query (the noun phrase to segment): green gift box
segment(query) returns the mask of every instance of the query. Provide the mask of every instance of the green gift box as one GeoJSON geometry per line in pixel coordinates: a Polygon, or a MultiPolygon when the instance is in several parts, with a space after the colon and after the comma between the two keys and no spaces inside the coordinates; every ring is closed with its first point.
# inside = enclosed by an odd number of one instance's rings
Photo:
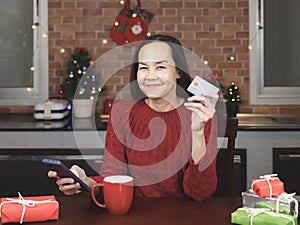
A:
{"type": "Polygon", "coordinates": [[[297,225],[297,217],[295,216],[278,213],[276,213],[269,210],[271,209],[255,208],[244,207],[238,209],[234,212],[231,215],[231,223],[235,224],[246,225],[297,225]]]}
{"type": "Polygon", "coordinates": [[[280,212],[286,214],[297,216],[298,216],[298,200],[294,198],[295,194],[296,193],[284,193],[278,196],[263,198],[260,197],[254,193],[250,191],[247,191],[242,193],[243,206],[254,208],[258,207],[263,208],[269,208],[273,211],[276,211],[276,204],[280,204],[280,212]],[[265,206],[263,202],[275,202],[273,203],[269,203],[269,205],[265,206]],[[255,205],[259,202],[260,202],[258,206],[255,205]],[[275,205],[273,208],[273,204],[275,205]]]}
{"type": "MultiPolygon", "coordinates": [[[[277,208],[277,203],[274,201],[268,201],[266,202],[257,202],[255,205],[256,208],[265,208],[269,209],[274,212],[277,212],[276,206],[277,208]]],[[[291,213],[290,206],[285,204],[279,203],[278,203],[279,205],[278,209],[278,213],[287,214],[287,215],[291,215],[291,213]]]]}

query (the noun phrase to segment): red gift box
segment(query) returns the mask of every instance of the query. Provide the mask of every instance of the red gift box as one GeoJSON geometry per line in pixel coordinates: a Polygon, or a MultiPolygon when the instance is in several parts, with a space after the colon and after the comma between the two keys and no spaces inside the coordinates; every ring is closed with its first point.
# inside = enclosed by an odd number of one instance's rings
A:
{"type": "Polygon", "coordinates": [[[260,176],[260,178],[251,180],[251,187],[254,192],[259,196],[262,197],[262,198],[275,196],[284,193],[284,183],[281,181],[279,179],[276,174],[272,174],[274,175],[268,175],[260,176]]]}
{"type": "Polygon", "coordinates": [[[0,204],[1,222],[4,223],[13,223],[34,222],[52,220],[57,220],[59,216],[59,205],[54,196],[43,196],[27,197],[23,197],[19,194],[19,198],[0,198],[1,206],[0,204]]]}

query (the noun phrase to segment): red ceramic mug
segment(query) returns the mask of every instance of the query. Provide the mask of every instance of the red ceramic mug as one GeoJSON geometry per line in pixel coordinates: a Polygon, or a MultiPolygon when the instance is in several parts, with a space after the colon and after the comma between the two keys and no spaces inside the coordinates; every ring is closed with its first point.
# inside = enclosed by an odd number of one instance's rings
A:
{"type": "Polygon", "coordinates": [[[107,209],[111,214],[116,215],[121,215],[127,213],[132,205],[134,188],[134,182],[132,177],[124,175],[115,175],[109,176],[104,178],[103,183],[97,183],[92,186],[92,198],[96,205],[107,209]],[[103,187],[104,204],[102,204],[96,199],[95,192],[96,187],[103,187]]]}

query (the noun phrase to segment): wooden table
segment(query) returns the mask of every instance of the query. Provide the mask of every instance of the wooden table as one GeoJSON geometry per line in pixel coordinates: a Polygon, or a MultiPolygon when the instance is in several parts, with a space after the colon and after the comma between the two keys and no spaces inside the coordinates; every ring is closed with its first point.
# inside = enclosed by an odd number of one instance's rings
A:
{"type": "Polygon", "coordinates": [[[99,208],[94,204],[90,198],[80,197],[65,197],[56,199],[60,202],[60,217],[58,221],[49,221],[45,223],[33,223],[37,225],[108,225],[169,225],[229,225],[231,213],[232,212],[242,205],[241,198],[212,198],[203,202],[197,202],[192,200],[180,199],[135,199],[129,212],[125,215],[117,216],[109,214],[106,209],[99,208]]]}
{"type": "MultiPolygon", "coordinates": [[[[25,224],[42,225],[195,225],[230,225],[231,212],[242,206],[241,198],[212,198],[203,202],[197,202],[192,200],[180,199],[135,199],[131,209],[127,214],[119,216],[109,214],[105,209],[97,207],[92,201],[90,197],[59,197],[57,199],[60,204],[60,217],[58,221],[50,221],[38,223],[27,223],[25,224]]],[[[299,220],[297,225],[300,225],[299,220]]]]}

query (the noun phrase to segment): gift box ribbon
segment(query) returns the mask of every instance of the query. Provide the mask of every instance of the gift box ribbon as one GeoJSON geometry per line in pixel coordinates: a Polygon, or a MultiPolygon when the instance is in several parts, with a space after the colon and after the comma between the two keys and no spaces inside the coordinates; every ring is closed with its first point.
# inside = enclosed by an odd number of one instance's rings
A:
{"type": "Polygon", "coordinates": [[[253,225],[253,221],[254,217],[258,215],[263,213],[274,217],[279,217],[291,221],[293,225],[296,225],[294,220],[286,215],[284,214],[280,214],[270,211],[270,209],[262,208],[239,208],[238,211],[246,211],[244,212],[248,213],[248,217],[250,217],[250,225],[253,225]]]}
{"type": "Polygon", "coordinates": [[[253,190],[253,186],[255,183],[262,182],[266,181],[269,187],[270,191],[270,197],[274,196],[273,195],[272,190],[272,186],[270,182],[270,180],[279,180],[279,177],[278,179],[277,174],[271,174],[262,176],[259,177],[260,179],[253,181],[251,185],[251,189],[253,190]]]}
{"type": "Polygon", "coordinates": [[[294,205],[295,203],[294,216],[298,216],[298,202],[294,197],[296,193],[283,193],[277,197],[276,204],[276,213],[280,212],[279,211],[280,201],[285,201],[290,205],[293,201],[294,205]]]}
{"type": "Polygon", "coordinates": [[[25,216],[26,211],[26,207],[33,207],[38,204],[56,203],[58,206],[58,202],[53,200],[54,199],[43,200],[39,201],[35,200],[25,200],[19,192],[18,191],[19,199],[10,198],[6,198],[7,201],[1,203],[0,206],[0,218],[1,216],[1,209],[4,204],[19,204],[23,206],[22,212],[20,220],[20,224],[22,224],[25,216]]]}

